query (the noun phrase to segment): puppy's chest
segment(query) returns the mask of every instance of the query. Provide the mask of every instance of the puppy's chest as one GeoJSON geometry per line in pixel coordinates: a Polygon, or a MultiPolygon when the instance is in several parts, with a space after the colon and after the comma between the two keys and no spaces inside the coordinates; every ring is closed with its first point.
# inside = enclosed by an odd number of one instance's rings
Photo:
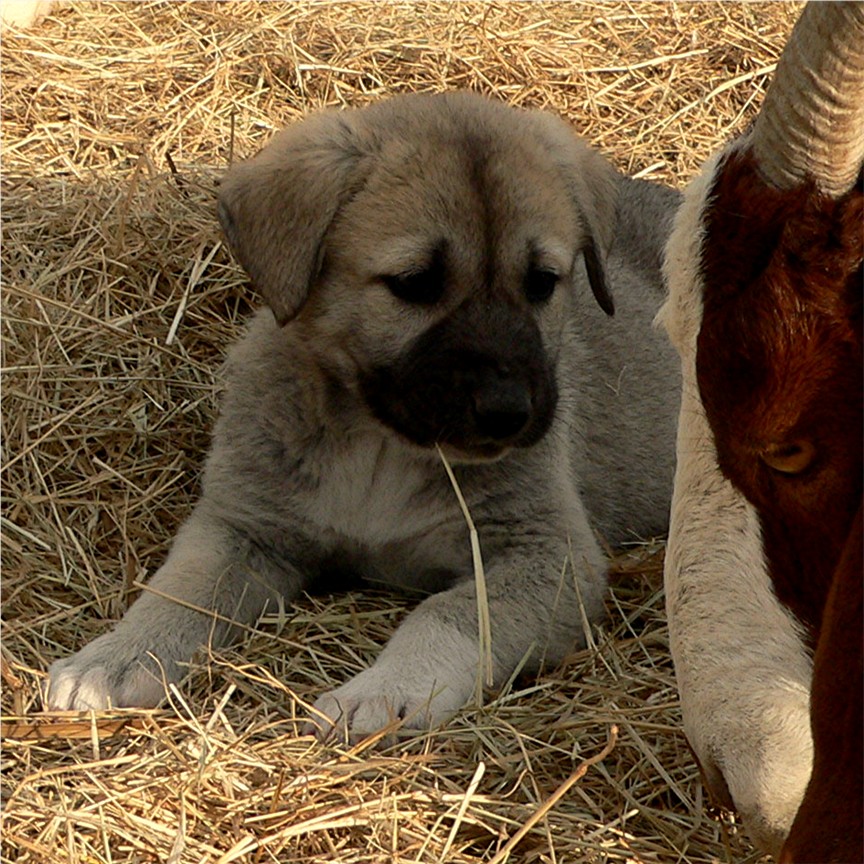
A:
{"type": "Polygon", "coordinates": [[[349,540],[368,546],[377,547],[433,530],[443,521],[446,502],[442,500],[447,490],[427,465],[406,458],[405,450],[393,443],[372,435],[330,444],[323,442],[313,463],[308,466],[313,479],[311,494],[303,495],[303,515],[322,531],[331,531],[349,540]]]}

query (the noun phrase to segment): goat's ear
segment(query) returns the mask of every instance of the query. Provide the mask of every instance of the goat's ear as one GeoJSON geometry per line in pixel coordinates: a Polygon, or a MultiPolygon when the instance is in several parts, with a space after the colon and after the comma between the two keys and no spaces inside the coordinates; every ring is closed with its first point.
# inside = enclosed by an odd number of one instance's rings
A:
{"type": "Polygon", "coordinates": [[[338,210],[360,185],[365,162],[352,121],[353,112],[322,112],[292,126],[280,133],[256,156],[232,167],[221,181],[218,199],[218,216],[230,247],[282,326],[299,312],[320,270],[324,238],[338,210]]]}
{"type": "Polygon", "coordinates": [[[614,236],[618,198],[621,176],[605,158],[579,138],[565,122],[550,114],[537,114],[544,125],[557,162],[564,173],[569,190],[584,225],[585,233],[583,252],[589,283],[595,298],[602,309],[610,316],[614,314],[614,305],[605,264],[614,236]]]}

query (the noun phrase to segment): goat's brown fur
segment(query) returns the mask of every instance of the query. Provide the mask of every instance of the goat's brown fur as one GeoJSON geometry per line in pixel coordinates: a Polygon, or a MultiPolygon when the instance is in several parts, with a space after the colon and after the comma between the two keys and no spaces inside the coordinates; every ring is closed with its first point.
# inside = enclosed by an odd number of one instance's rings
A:
{"type": "Polygon", "coordinates": [[[766,551],[778,597],[816,633],[829,587],[862,493],[862,358],[862,218],[864,198],[858,186],[838,201],[822,196],[812,183],[785,192],[770,188],[759,178],[753,158],[745,151],[733,153],[719,169],[705,223],[703,320],[698,342],[697,370],[700,393],[715,436],[720,468],[760,511],[766,551]],[[798,475],[783,475],[766,466],[760,457],[768,449],[804,441],[816,449],[812,463],[798,475]]]}
{"type": "Polygon", "coordinates": [[[719,166],[705,218],[703,319],[697,345],[697,376],[700,394],[714,434],[720,469],[759,511],[766,556],[777,597],[807,626],[817,648],[810,713],[815,747],[814,773],[784,852],[785,862],[862,860],[862,586],[861,507],[864,464],[862,400],[864,357],[862,350],[862,219],[864,200],[860,183],[838,200],[823,196],[811,181],[782,192],[765,185],[748,150],[737,150],[719,166]],[[770,466],[771,454],[795,446],[805,457],[789,474],[770,466]]]}
{"type": "Polygon", "coordinates": [[[864,726],[864,706],[862,702],[862,652],[861,623],[864,612],[862,605],[862,574],[864,515],[860,506],[827,599],[814,666],[811,706],[815,757],[811,779],[780,858],[781,864],[800,862],[864,862],[864,828],[862,824],[862,770],[864,766],[861,731],[864,726]],[[844,831],[829,837],[825,826],[841,824],[844,831]]]}

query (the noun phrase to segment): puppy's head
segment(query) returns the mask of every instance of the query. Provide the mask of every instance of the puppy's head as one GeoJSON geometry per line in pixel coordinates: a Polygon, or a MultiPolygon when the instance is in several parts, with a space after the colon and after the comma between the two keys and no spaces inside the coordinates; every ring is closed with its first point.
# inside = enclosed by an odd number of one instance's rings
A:
{"type": "Polygon", "coordinates": [[[286,130],[256,157],[231,169],[220,188],[219,213],[229,243],[279,321],[315,350],[318,362],[366,404],[373,416],[413,444],[430,447],[437,443],[458,459],[494,458],[513,446],[529,446],[541,438],[553,419],[557,400],[556,363],[576,291],[587,290],[582,273],[605,313],[614,311],[603,265],[614,223],[617,174],[607,163],[578,140],[564,123],[548,114],[516,110],[472,94],[458,94],[397,97],[366,109],[318,114],[286,130]]]}

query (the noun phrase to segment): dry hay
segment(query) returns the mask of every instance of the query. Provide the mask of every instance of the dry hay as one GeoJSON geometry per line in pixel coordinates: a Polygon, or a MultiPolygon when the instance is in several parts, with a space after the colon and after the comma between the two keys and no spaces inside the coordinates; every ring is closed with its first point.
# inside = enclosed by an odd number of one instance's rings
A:
{"type": "Polygon", "coordinates": [[[241,647],[200,662],[163,710],[64,718],[40,716],[39,686],[49,663],[106,629],[159,564],[177,524],[189,512],[216,405],[219,359],[254,302],[220,240],[213,214],[213,182],[230,158],[252,153],[280,126],[314,107],[365,103],[393,92],[467,87],[564,114],[624,170],[682,186],[708,153],[751,117],[799,6],[779,4],[545,3],[134,3],[66,5],[34,32],[3,37],[3,648],[3,862],[501,862],[693,862],[758,860],[730,814],[710,813],[683,736],[662,611],[660,552],[639,544],[619,564],[608,624],[594,633],[595,645],[533,681],[518,681],[481,709],[466,709],[448,728],[387,749],[323,747],[295,734],[304,704],[369,663],[407,608],[400,598],[362,594],[306,600],[264,620],[241,647]],[[603,751],[614,724],[619,732],[609,754],[578,776],[573,771],[603,751]]]}

